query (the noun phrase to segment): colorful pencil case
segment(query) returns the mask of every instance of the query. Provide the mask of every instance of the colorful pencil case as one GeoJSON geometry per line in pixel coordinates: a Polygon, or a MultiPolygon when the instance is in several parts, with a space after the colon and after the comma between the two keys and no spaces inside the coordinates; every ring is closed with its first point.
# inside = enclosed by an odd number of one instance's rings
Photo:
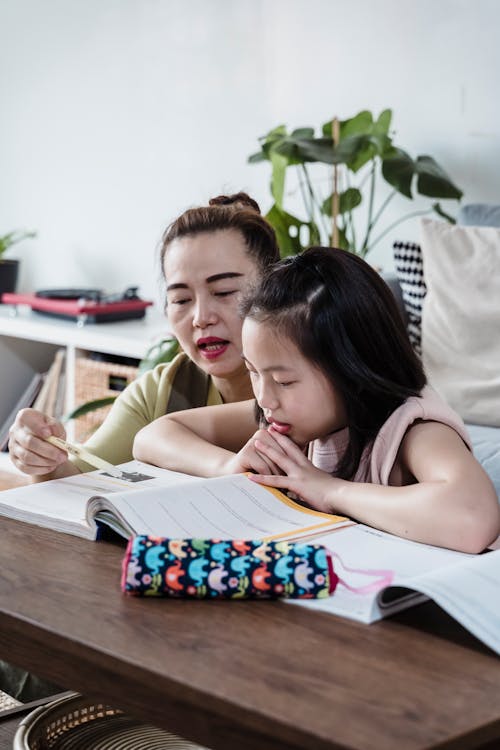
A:
{"type": "Polygon", "coordinates": [[[333,568],[332,555],[321,545],[308,543],[274,542],[251,540],[172,539],[140,535],[130,539],[124,559],[121,585],[124,592],[132,595],[206,599],[254,599],[288,597],[305,599],[327,597],[335,590],[338,580],[333,568]]]}

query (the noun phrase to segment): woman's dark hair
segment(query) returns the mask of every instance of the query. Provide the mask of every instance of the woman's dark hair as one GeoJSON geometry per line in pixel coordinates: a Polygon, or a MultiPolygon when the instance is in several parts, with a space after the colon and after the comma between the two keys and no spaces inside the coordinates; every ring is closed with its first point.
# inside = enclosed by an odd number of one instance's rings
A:
{"type": "Polygon", "coordinates": [[[374,438],[391,413],[409,397],[419,394],[426,382],[422,365],[410,344],[403,321],[391,291],[378,273],[359,257],[349,252],[333,248],[312,247],[300,255],[287,258],[274,266],[242,303],[242,314],[269,326],[292,341],[301,352],[325,374],[345,402],[350,439],[335,475],[345,479],[352,479],[359,464],[363,450],[374,438]]]}
{"type": "Polygon", "coordinates": [[[261,216],[258,203],[243,192],[227,196],[223,195],[211,199],[208,206],[188,209],[168,226],[162,238],[160,257],[162,270],[164,266],[164,259],[169,245],[173,240],[188,236],[196,235],[200,233],[234,229],[242,234],[248,253],[255,261],[261,272],[279,260],[280,255],[276,238],[273,228],[265,218],[261,216]]]}

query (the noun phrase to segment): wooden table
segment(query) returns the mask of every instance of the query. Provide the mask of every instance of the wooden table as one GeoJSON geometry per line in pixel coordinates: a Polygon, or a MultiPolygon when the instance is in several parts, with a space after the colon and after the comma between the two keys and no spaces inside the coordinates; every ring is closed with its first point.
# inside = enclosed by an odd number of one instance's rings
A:
{"type": "Polygon", "coordinates": [[[119,587],[122,547],[105,542],[94,543],[1,518],[0,523],[0,656],[62,685],[119,706],[138,717],[218,750],[288,750],[309,748],[313,750],[413,750],[438,747],[455,748],[500,747],[500,660],[430,603],[383,622],[368,626],[277,602],[195,602],[140,599],[122,596],[119,587]]]}

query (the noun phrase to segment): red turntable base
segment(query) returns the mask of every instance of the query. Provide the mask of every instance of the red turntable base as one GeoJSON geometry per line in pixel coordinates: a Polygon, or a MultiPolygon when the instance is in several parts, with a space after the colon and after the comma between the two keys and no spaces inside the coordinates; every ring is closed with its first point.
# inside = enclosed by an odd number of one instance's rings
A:
{"type": "Polygon", "coordinates": [[[147,307],[154,304],[150,301],[146,301],[138,298],[124,299],[115,301],[97,300],[84,298],[72,299],[63,299],[48,297],[43,297],[32,294],[4,293],[1,298],[2,303],[15,306],[20,305],[29,305],[34,312],[53,317],[76,321],[80,326],[88,323],[111,322],[132,319],[144,318],[147,307]]]}

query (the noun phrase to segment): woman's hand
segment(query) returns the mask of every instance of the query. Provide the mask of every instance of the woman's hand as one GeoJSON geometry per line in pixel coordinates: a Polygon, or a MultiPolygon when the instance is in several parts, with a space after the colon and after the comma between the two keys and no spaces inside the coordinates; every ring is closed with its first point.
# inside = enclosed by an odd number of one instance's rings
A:
{"type": "Polygon", "coordinates": [[[27,408],[18,412],[14,423],[10,429],[9,452],[12,461],[19,470],[34,477],[52,473],[68,461],[67,453],[47,442],[44,438],[53,435],[63,439],[66,437],[65,429],[60,423],[38,411],[27,408]]]}
{"type": "Polygon", "coordinates": [[[327,513],[334,513],[335,509],[332,497],[336,486],[343,484],[343,480],[333,478],[330,474],[316,468],[297,445],[289,438],[279,433],[271,427],[266,431],[260,430],[254,437],[254,450],[267,464],[273,467],[273,471],[265,473],[261,471],[250,477],[253,481],[293,492],[302,501],[313,509],[327,513]],[[266,441],[261,438],[262,431],[269,437],[266,441]]]}

